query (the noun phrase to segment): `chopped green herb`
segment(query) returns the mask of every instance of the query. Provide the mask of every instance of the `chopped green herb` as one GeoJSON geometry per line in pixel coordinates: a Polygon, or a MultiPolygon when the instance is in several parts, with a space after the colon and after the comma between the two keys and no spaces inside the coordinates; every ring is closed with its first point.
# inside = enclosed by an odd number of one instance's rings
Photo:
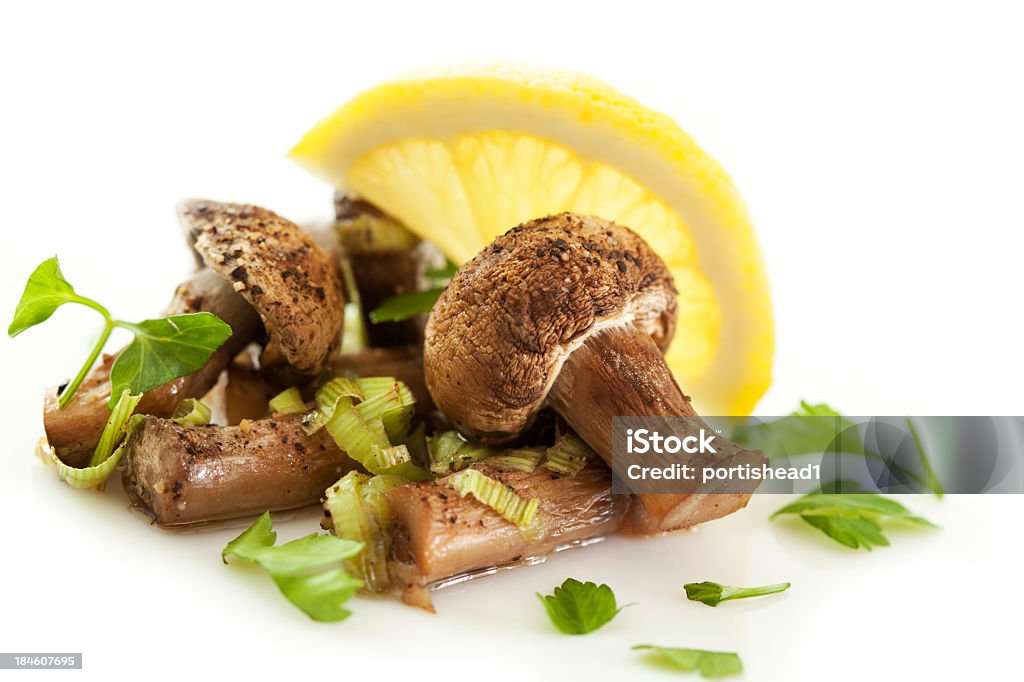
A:
{"type": "Polygon", "coordinates": [[[429,313],[445,288],[443,287],[434,287],[427,290],[396,295],[383,301],[377,308],[370,312],[370,321],[375,323],[403,321],[420,314],[429,313]]]}
{"type": "Polygon", "coordinates": [[[269,512],[265,512],[251,527],[229,543],[222,552],[222,559],[227,564],[229,556],[257,563],[271,576],[284,596],[313,620],[335,623],[351,615],[342,605],[362,586],[362,582],[348,574],[340,565],[342,561],[358,554],[363,548],[363,543],[339,538],[332,535],[315,533],[275,547],[276,538],[269,512]]]}
{"type": "Polygon", "coordinates": [[[581,582],[569,577],[560,587],[556,587],[552,595],[544,596],[537,593],[552,623],[563,633],[576,635],[589,633],[598,629],[613,619],[623,607],[618,607],[614,593],[607,584],[598,585],[592,582],[581,582]]]}
{"type": "Polygon", "coordinates": [[[747,588],[730,586],[708,581],[697,583],[689,583],[683,586],[690,601],[698,601],[713,607],[724,601],[769,595],[779,593],[788,589],[791,584],[787,582],[777,584],[747,588]]]}
{"type": "Polygon", "coordinates": [[[704,678],[715,678],[740,674],[743,669],[741,660],[737,654],[725,652],[717,652],[695,649],[673,648],[644,644],[632,646],[632,650],[648,650],[654,653],[660,660],[677,669],[688,672],[696,671],[704,678]]]}
{"type": "Polygon", "coordinates": [[[61,305],[75,303],[97,310],[104,319],[104,327],[86,362],[75,377],[60,394],[59,407],[66,406],[102,351],[115,327],[127,329],[136,337],[115,361],[111,370],[112,388],[108,408],[112,409],[121,393],[127,389],[133,394],[140,394],[177,378],[193,373],[203,366],[216,349],[231,336],[231,328],[213,314],[204,312],[146,320],[134,323],[113,319],[107,309],[95,301],[77,294],[61,272],[57,258],[53,257],[40,264],[29,278],[8,331],[12,338],[26,330],[47,320],[61,305]]]}
{"type": "Polygon", "coordinates": [[[882,532],[882,523],[893,521],[923,527],[935,527],[933,523],[911,513],[900,503],[876,494],[837,494],[811,493],[776,511],[771,518],[787,514],[797,514],[806,522],[837,542],[853,549],[864,548],[870,550],[875,546],[888,546],[889,542],[882,532]]]}

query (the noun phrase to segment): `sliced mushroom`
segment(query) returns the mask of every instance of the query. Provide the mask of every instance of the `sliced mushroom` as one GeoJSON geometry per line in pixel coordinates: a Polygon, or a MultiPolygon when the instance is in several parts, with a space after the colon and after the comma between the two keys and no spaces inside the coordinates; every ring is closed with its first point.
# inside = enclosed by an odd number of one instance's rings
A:
{"type": "MultiPolygon", "coordinates": [[[[250,305],[232,289],[231,284],[209,269],[203,269],[179,286],[165,314],[172,315],[206,311],[216,315],[231,327],[232,335],[210,358],[200,370],[188,376],[179,378],[147,392],[136,409],[137,413],[169,417],[180,400],[204,395],[215,383],[222,369],[252,340],[263,332],[259,317],[250,305]]],[[[109,414],[107,406],[111,393],[110,372],[117,354],[107,356],[91,371],[65,408],[58,407],[59,388],[47,391],[44,406],[44,425],[49,442],[63,462],[73,466],[85,466],[97,444],[109,414]]]]}
{"type": "Polygon", "coordinates": [[[406,600],[425,607],[422,590],[440,581],[484,570],[510,566],[543,556],[558,548],[613,533],[621,522],[629,504],[629,497],[611,494],[611,471],[602,463],[595,460],[573,476],[558,476],[541,467],[531,473],[496,471],[485,462],[473,466],[525,497],[539,499],[539,516],[542,532],[537,540],[528,540],[511,524],[489,507],[471,498],[462,498],[442,479],[394,488],[388,494],[396,531],[394,554],[398,563],[396,574],[404,583],[406,600]]]}
{"type": "Polygon", "coordinates": [[[203,200],[189,200],[179,207],[180,219],[190,228],[195,248],[208,267],[231,281],[234,287],[259,313],[270,336],[262,361],[265,366],[286,363],[301,375],[312,376],[323,370],[339,343],[343,317],[344,295],[338,275],[330,257],[298,226],[268,210],[254,205],[221,203],[203,200]]]}
{"type": "MultiPolygon", "coordinates": [[[[675,332],[677,293],[666,265],[636,233],[598,218],[565,213],[521,224],[496,240],[460,269],[433,309],[425,333],[425,379],[434,401],[460,431],[479,441],[492,444],[510,441],[528,427],[541,407],[548,404],[611,465],[611,423],[614,415],[696,416],[661,356],[675,332]]],[[[635,532],[650,533],[685,528],[744,507],[752,487],[738,495],[701,497],[685,494],[642,494],[632,508],[630,526],[635,532]]],[[[763,457],[731,445],[730,455],[760,462],[763,457]]],[[[677,436],[693,435],[685,427],[677,436]]]]}
{"type": "Polygon", "coordinates": [[[275,415],[265,419],[243,422],[236,426],[204,426],[180,425],[168,420],[150,416],[144,417],[129,437],[124,458],[123,484],[133,504],[146,512],[162,525],[177,525],[213,521],[299,507],[318,502],[327,487],[356,465],[340,450],[324,429],[308,437],[302,429],[302,415],[275,415]]]}

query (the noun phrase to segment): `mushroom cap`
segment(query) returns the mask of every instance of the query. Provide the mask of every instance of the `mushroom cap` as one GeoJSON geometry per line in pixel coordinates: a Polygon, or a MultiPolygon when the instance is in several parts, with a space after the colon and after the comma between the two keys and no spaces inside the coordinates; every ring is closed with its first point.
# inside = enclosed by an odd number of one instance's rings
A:
{"type": "Polygon", "coordinates": [[[611,326],[631,324],[651,336],[664,352],[675,330],[677,292],[667,267],[642,238],[629,229],[596,217],[564,213],[523,223],[498,238],[471,261],[462,266],[435,305],[427,324],[424,357],[425,382],[436,404],[462,433],[484,443],[501,443],[512,439],[531,424],[568,355],[591,335],[611,326]]]}
{"type": "Polygon", "coordinates": [[[190,231],[194,247],[208,267],[233,283],[233,287],[259,312],[270,338],[264,357],[280,354],[289,365],[302,374],[312,375],[321,371],[338,345],[342,329],[344,301],[342,285],[330,256],[322,249],[297,225],[269,210],[255,205],[224,203],[202,200],[189,200],[179,206],[179,218],[190,231]]]}

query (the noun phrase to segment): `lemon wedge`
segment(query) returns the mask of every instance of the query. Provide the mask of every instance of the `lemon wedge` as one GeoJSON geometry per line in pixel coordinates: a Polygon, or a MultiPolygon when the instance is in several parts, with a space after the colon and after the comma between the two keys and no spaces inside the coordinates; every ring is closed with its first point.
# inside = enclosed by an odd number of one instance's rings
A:
{"type": "Polygon", "coordinates": [[[771,302],[762,260],[743,200],[722,168],[667,116],[644,107],[600,81],[570,72],[483,64],[424,72],[378,86],[355,97],[319,122],[291,151],[290,156],[315,174],[378,205],[461,264],[498,236],[523,221],[562,211],[573,211],[613,220],[638,232],[669,265],[680,293],[678,331],[666,358],[683,389],[705,415],[748,415],[769,384],[774,346],[771,302]]]}

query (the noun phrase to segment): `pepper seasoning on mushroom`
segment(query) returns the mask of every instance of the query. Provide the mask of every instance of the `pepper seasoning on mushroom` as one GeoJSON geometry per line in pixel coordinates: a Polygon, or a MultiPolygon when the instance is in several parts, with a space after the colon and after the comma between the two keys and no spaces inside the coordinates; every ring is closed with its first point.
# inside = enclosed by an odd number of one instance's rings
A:
{"type": "Polygon", "coordinates": [[[260,314],[270,338],[261,359],[263,365],[272,366],[285,363],[301,375],[314,376],[323,370],[339,345],[345,297],[331,258],[300,227],[267,209],[253,205],[191,200],[179,206],[179,214],[183,222],[190,227],[194,248],[209,268],[232,281],[234,287],[260,314]]]}
{"type": "MultiPolygon", "coordinates": [[[[621,415],[696,417],[689,398],[682,392],[662,356],[675,331],[677,293],[666,265],[639,236],[628,229],[596,217],[564,213],[521,224],[500,237],[460,269],[435,306],[427,324],[424,358],[425,381],[435,402],[459,430],[472,439],[489,444],[507,443],[527,428],[543,405],[551,406],[610,465],[612,416],[621,415]]],[[[722,494],[640,494],[632,506],[625,527],[646,534],[686,528],[745,507],[749,493],[722,494]]]]}

